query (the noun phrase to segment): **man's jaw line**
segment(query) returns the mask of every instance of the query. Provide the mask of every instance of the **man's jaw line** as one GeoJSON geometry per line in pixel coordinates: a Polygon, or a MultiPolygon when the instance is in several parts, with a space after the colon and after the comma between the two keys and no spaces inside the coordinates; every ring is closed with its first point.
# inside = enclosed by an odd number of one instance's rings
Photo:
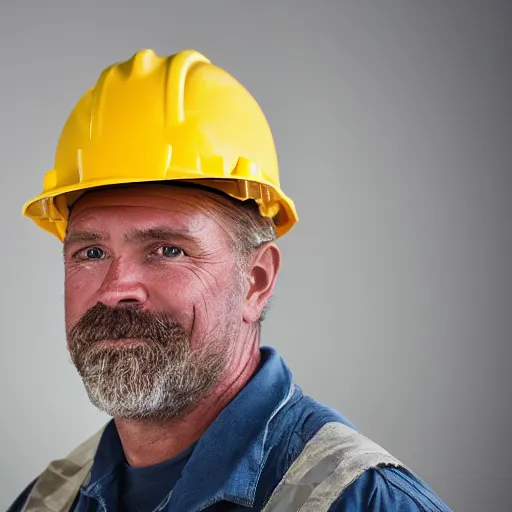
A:
{"type": "Polygon", "coordinates": [[[244,387],[257,370],[260,363],[259,336],[257,332],[251,332],[247,340],[245,357],[241,354],[231,359],[224,372],[223,376],[213,388],[186,412],[182,416],[170,419],[157,419],[151,418],[135,419],[118,417],[114,418],[127,460],[131,465],[143,467],[158,463],[177,455],[200,438],[222,411],[244,387]],[[245,365],[240,365],[240,359],[246,359],[245,365]]]}

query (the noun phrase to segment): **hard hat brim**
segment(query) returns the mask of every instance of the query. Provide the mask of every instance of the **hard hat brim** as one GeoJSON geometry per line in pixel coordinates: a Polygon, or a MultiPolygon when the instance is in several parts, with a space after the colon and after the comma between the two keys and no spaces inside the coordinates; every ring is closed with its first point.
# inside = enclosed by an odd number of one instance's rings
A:
{"type": "Polygon", "coordinates": [[[208,188],[221,191],[234,198],[241,201],[252,199],[258,204],[262,215],[273,218],[276,228],[277,239],[288,233],[298,220],[296,209],[293,201],[280,190],[269,183],[264,185],[259,181],[244,180],[201,178],[196,177],[173,179],[166,178],[149,180],[145,178],[137,179],[132,177],[124,180],[116,176],[116,178],[80,182],[71,185],[56,187],[46,191],[27,201],[22,208],[22,215],[31,219],[40,227],[56,236],[60,241],[64,240],[66,229],[69,208],[83,193],[100,188],[133,185],[142,185],[150,183],[158,183],[171,185],[178,182],[183,183],[199,184],[208,188]]]}

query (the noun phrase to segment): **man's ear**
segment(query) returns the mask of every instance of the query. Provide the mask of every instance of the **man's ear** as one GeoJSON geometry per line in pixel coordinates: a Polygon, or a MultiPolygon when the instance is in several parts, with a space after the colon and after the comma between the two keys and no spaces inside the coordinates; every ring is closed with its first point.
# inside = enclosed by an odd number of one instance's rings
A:
{"type": "Polygon", "coordinates": [[[273,243],[267,243],[258,249],[254,256],[248,271],[249,285],[243,311],[243,320],[248,323],[253,323],[259,320],[265,306],[272,296],[281,263],[281,253],[277,246],[273,243]]]}

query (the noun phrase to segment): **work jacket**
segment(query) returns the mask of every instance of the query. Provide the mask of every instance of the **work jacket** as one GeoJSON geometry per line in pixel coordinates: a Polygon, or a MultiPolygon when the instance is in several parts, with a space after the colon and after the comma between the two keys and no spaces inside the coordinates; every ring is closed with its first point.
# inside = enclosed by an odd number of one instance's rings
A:
{"type": "MultiPolygon", "coordinates": [[[[171,512],[228,511],[303,512],[352,511],[426,511],[445,512],[450,510],[423,481],[392,455],[356,430],[352,424],[337,412],[305,395],[294,382],[290,370],[274,349],[265,347],[261,351],[261,364],[254,376],[208,428],[196,445],[177,482],[155,511],[171,512]]],[[[64,458],[52,462],[25,490],[7,512],[113,512],[118,510],[118,500],[120,465],[126,462],[114,422],[110,421],[99,431],[64,458]]]]}

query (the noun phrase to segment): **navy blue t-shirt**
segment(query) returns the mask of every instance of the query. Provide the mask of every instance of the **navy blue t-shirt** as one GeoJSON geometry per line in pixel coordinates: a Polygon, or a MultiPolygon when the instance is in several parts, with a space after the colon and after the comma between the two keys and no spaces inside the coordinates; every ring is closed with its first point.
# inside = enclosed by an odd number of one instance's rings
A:
{"type": "Polygon", "coordinates": [[[122,473],[121,478],[119,501],[119,508],[120,512],[152,512],[156,507],[162,503],[172,490],[180,478],[182,471],[190,457],[197,443],[195,443],[175,457],[154,465],[146,467],[133,467],[125,462],[122,473]]]}

